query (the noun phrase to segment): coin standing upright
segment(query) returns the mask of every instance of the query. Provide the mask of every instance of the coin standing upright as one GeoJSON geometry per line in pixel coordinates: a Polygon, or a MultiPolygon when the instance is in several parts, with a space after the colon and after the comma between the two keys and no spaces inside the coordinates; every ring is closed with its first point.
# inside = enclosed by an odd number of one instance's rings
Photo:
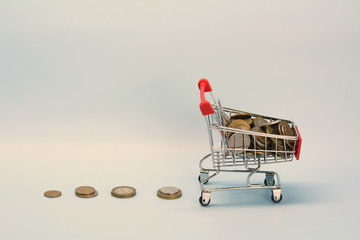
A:
{"type": "Polygon", "coordinates": [[[273,171],[268,171],[260,170],[262,165],[289,162],[295,158],[299,159],[300,155],[302,140],[299,129],[293,121],[251,113],[222,106],[219,100],[214,97],[210,83],[205,79],[201,79],[198,83],[200,94],[200,109],[202,114],[205,118],[209,137],[210,149],[210,153],[201,159],[199,164],[200,168],[200,174],[198,179],[200,183],[201,193],[199,200],[201,205],[206,206],[210,203],[211,193],[217,191],[251,189],[269,189],[272,193],[271,198],[273,202],[278,203],[282,200],[281,184],[279,174],[273,171]],[[218,174],[228,172],[232,172],[243,173],[247,175],[245,184],[241,186],[217,187],[215,182],[208,188],[206,184],[211,180],[212,182],[218,174]],[[265,174],[264,183],[252,183],[254,174],[265,174]],[[212,167],[203,167],[210,158],[212,161],[212,167]],[[212,99],[212,103],[206,100],[205,93],[209,93],[212,99]]]}

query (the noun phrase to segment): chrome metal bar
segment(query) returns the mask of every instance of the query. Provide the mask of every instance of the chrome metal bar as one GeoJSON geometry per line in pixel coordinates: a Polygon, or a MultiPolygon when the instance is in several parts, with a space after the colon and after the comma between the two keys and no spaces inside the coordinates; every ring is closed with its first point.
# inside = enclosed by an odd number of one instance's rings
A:
{"type": "Polygon", "coordinates": [[[207,192],[220,191],[236,190],[251,189],[276,189],[280,188],[276,185],[274,186],[256,185],[252,185],[249,187],[250,186],[236,187],[227,187],[209,188],[204,188],[201,190],[207,192]]]}

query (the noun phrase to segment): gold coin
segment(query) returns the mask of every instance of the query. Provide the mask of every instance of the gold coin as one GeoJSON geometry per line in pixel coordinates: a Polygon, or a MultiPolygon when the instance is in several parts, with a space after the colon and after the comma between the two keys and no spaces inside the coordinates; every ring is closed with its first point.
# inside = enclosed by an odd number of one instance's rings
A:
{"type": "Polygon", "coordinates": [[[76,188],[75,191],[76,196],[83,198],[90,198],[95,197],[99,194],[98,193],[95,189],[95,188],[88,186],[83,186],[76,188]]]}
{"type": "Polygon", "coordinates": [[[289,136],[296,136],[296,134],[294,130],[290,127],[290,125],[286,123],[286,124],[283,125],[282,130],[284,135],[289,136]]]}
{"type": "MultiPolygon", "coordinates": [[[[289,124],[283,121],[279,123],[279,129],[281,134],[287,136],[296,136],[296,135],[295,131],[291,128],[289,124]]],[[[292,149],[293,149],[294,145],[295,145],[295,141],[293,140],[286,140],[286,145],[292,149]]]]}
{"type": "Polygon", "coordinates": [[[61,196],[63,194],[59,191],[57,190],[48,190],[50,191],[46,191],[44,194],[45,197],[52,198],[56,198],[61,196]]]}
{"type": "Polygon", "coordinates": [[[231,121],[241,120],[245,122],[246,122],[246,124],[250,126],[252,123],[251,115],[247,113],[243,113],[245,114],[238,114],[234,115],[231,117],[231,121]]]}
{"type": "MultiPolygon", "coordinates": [[[[250,129],[251,129],[249,124],[245,121],[241,119],[237,119],[237,120],[232,121],[229,127],[229,128],[233,128],[245,130],[250,131],[250,129]]],[[[227,132],[227,138],[230,138],[234,133],[235,132],[227,132]]]]}
{"type": "Polygon", "coordinates": [[[232,115],[231,114],[231,119],[246,119],[251,118],[251,114],[249,113],[247,113],[243,112],[245,113],[240,113],[232,115]]]}
{"type": "Polygon", "coordinates": [[[176,199],[181,197],[182,195],[182,191],[179,189],[175,187],[164,187],[162,188],[161,188],[157,191],[157,195],[159,198],[171,200],[172,199],[176,199]]]}
{"type": "Polygon", "coordinates": [[[267,125],[266,128],[266,132],[270,134],[274,134],[278,135],[280,134],[278,129],[278,125],[276,124],[270,124],[272,125],[267,125]]]}
{"type": "MultiPolygon", "coordinates": [[[[269,145],[271,141],[267,140],[269,139],[266,140],[266,138],[262,136],[254,136],[254,139],[256,139],[256,147],[259,149],[265,149],[265,144],[269,145]]],[[[259,127],[255,127],[250,130],[252,131],[258,132],[260,133],[264,133],[264,131],[259,127]]]]}
{"type": "Polygon", "coordinates": [[[247,118],[241,119],[245,121],[250,125],[252,124],[252,118],[251,117],[247,118]]]}
{"type": "Polygon", "coordinates": [[[112,189],[111,194],[113,197],[120,198],[130,198],[136,195],[136,189],[132,187],[128,186],[120,186],[112,189]]]}
{"type": "Polygon", "coordinates": [[[284,129],[288,124],[286,122],[282,121],[278,123],[278,130],[281,135],[287,135],[284,133],[284,129]]]}
{"type": "Polygon", "coordinates": [[[245,130],[250,131],[251,127],[250,129],[250,125],[244,124],[240,124],[236,127],[239,129],[241,129],[245,130]]]}
{"type": "Polygon", "coordinates": [[[232,121],[229,127],[232,128],[240,128],[241,125],[242,127],[246,126],[246,129],[243,130],[250,130],[251,128],[250,129],[250,124],[246,121],[242,119],[239,119],[232,121]]]}
{"type": "Polygon", "coordinates": [[[75,195],[81,198],[92,198],[97,196],[98,194],[98,192],[96,191],[91,195],[81,195],[77,194],[75,195]]]}

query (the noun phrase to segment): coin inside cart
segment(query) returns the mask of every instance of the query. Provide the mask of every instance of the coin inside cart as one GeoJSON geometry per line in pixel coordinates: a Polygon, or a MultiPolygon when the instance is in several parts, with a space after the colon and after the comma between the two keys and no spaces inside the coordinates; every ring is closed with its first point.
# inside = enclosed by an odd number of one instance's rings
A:
{"type": "Polygon", "coordinates": [[[136,195],[136,189],[132,187],[128,186],[120,186],[112,189],[111,194],[113,197],[120,198],[130,198],[136,195]]]}
{"type": "Polygon", "coordinates": [[[45,197],[50,198],[56,198],[61,196],[62,194],[60,191],[56,190],[48,190],[50,191],[46,191],[44,194],[45,197]]]}
{"type": "Polygon", "coordinates": [[[164,187],[162,188],[161,188],[157,191],[157,195],[159,198],[171,200],[172,199],[176,199],[181,197],[182,195],[182,191],[179,189],[175,187],[164,187]]]}
{"type": "Polygon", "coordinates": [[[82,186],[75,189],[75,191],[76,196],[77,196],[81,198],[92,198],[97,196],[98,194],[98,193],[95,189],[95,188],[88,186],[82,186]]]}

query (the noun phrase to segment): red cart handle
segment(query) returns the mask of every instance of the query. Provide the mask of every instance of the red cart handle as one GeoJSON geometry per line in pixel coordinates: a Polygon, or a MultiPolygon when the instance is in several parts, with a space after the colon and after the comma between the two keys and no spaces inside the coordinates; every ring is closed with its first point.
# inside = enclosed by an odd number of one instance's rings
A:
{"type": "Polygon", "coordinates": [[[206,115],[213,114],[214,112],[214,111],[210,102],[205,99],[205,92],[211,92],[212,90],[212,89],[208,80],[203,78],[204,79],[200,79],[198,83],[198,86],[200,90],[200,97],[201,101],[199,106],[201,111],[204,116],[206,115]]]}

